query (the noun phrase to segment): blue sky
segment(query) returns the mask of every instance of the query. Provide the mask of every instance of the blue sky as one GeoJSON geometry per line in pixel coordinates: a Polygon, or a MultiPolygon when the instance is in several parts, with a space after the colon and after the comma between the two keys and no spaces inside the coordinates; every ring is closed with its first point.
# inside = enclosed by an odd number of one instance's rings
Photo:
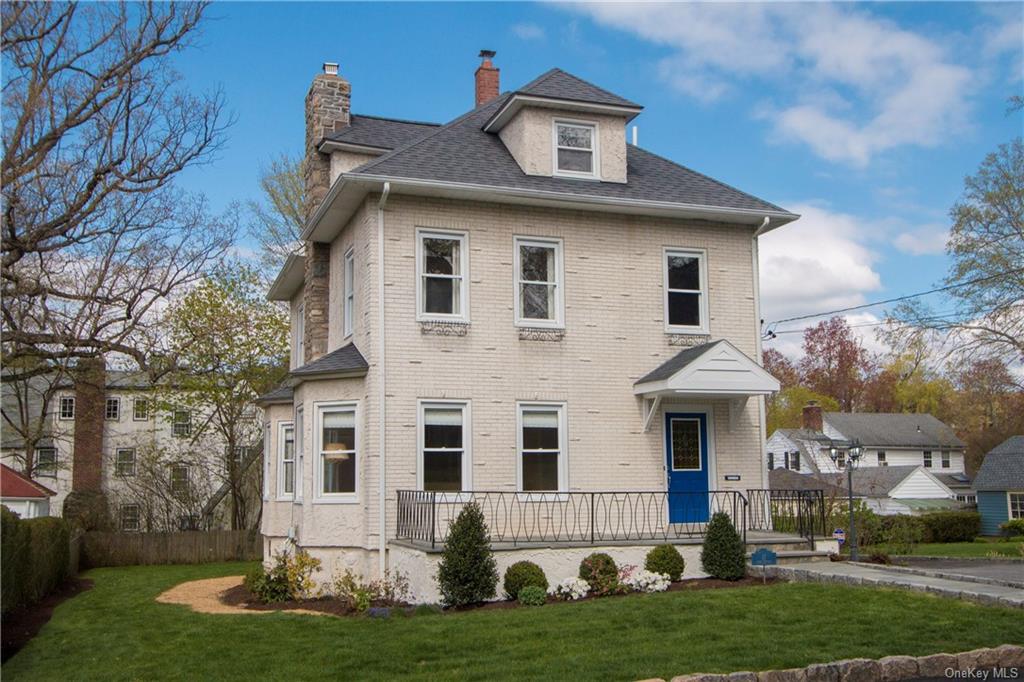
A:
{"type": "MultiPolygon", "coordinates": [[[[321,3],[215,3],[197,48],[182,54],[176,63],[191,89],[223,88],[237,122],[229,131],[228,145],[213,164],[188,171],[182,180],[185,187],[206,192],[215,207],[258,196],[257,170],[276,154],[302,151],[304,92],[323,61],[336,61],[351,84],[354,112],[444,122],[471,108],[478,49],[496,49],[503,90],[517,87],[555,65],[646,106],[637,120],[640,145],[803,215],[802,221],[764,237],[762,248],[763,313],[768,320],[832,309],[928,289],[943,277],[947,264],[942,252],[949,208],[986,154],[1022,131],[1022,113],[1006,116],[1006,98],[1023,91],[1024,4],[905,3],[839,4],[555,4],[483,3],[321,3]]],[[[786,351],[796,347],[797,334],[775,342],[786,351]]],[[[871,321],[863,314],[850,322],[871,321]]]]}

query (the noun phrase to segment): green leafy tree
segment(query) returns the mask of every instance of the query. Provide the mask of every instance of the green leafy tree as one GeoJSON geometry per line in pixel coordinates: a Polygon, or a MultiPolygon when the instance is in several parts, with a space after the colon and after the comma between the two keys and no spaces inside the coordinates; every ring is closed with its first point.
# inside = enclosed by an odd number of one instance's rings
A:
{"type": "Polygon", "coordinates": [[[482,602],[495,597],[499,577],[490,544],[489,533],[482,510],[475,502],[465,506],[449,529],[437,575],[437,580],[444,604],[448,606],[460,606],[482,602]]]}
{"type": "Polygon", "coordinates": [[[802,408],[814,399],[825,411],[836,411],[840,408],[838,402],[832,397],[818,393],[804,386],[797,385],[784,388],[774,395],[768,403],[767,416],[767,432],[769,436],[776,430],[780,428],[799,428],[802,424],[802,408]]]}
{"type": "Polygon", "coordinates": [[[258,505],[260,495],[246,496],[245,469],[253,460],[262,436],[259,420],[255,418],[253,399],[281,382],[287,372],[288,322],[286,314],[277,306],[265,300],[259,278],[252,269],[240,266],[219,271],[203,280],[171,308],[167,321],[171,346],[176,368],[161,385],[159,402],[165,414],[172,415],[174,410],[188,409],[194,417],[190,440],[199,447],[211,434],[225,446],[224,469],[232,504],[232,528],[244,528],[251,517],[248,497],[254,497],[258,505]]]}

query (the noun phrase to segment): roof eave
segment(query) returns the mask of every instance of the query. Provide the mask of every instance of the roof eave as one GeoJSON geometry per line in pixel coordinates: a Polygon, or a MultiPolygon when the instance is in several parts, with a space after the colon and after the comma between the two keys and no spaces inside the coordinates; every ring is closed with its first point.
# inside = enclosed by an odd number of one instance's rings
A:
{"type": "Polygon", "coordinates": [[[325,138],[320,143],[317,148],[320,153],[330,153],[336,151],[342,151],[358,153],[379,156],[392,150],[391,148],[385,147],[344,142],[325,138]]]}
{"type": "Polygon", "coordinates": [[[288,383],[294,387],[306,381],[337,379],[358,378],[365,377],[369,368],[361,368],[361,369],[346,371],[336,371],[293,373],[289,375],[288,383]]]}
{"type": "Polygon", "coordinates": [[[302,285],[304,281],[304,256],[296,254],[290,254],[269,289],[266,298],[270,301],[290,301],[302,285]]]}
{"type": "Polygon", "coordinates": [[[499,132],[524,106],[534,106],[544,108],[583,113],[624,116],[628,121],[634,119],[644,108],[638,105],[634,106],[605,104],[568,99],[547,97],[525,94],[516,92],[489,118],[482,128],[486,132],[499,132]]]}

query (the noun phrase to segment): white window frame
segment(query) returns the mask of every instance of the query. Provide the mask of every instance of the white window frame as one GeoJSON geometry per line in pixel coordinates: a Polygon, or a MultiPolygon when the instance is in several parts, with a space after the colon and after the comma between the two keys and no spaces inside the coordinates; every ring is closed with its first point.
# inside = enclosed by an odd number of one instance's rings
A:
{"type": "Polygon", "coordinates": [[[532,328],[542,327],[549,328],[564,328],[564,244],[562,238],[550,238],[523,236],[515,236],[513,260],[514,264],[514,317],[516,326],[532,328]],[[524,283],[543,284],[540,282],[526,281],[522,279],[521,266],[521,246],[532,246],[546,248],[554,248],[555,252],[554,277],[554,286],[555,290],[553,319],[545,319],[523,318],[521,314],[521,288],[524,283]]]}
{"type": "Polygon", "coordinates": [[[192,414],[191,410],[183,408],[174,408],[172,412],[171,427],[172,437],[177,438],[190,438],[192,435],[192,414]],[[177,422],[177,416],[180,413],[184,413],[188,415],[188,420],[185,422],[177,422]],[[187,426],[187,432],[183,433],[178,433],[177,426],[187,426]]]}
{"type": "Polygon", "coordinates": [[[354,267],[354,248],[349,248],[344,255],[343,282],[343,339],[352,336],[354,329],[354,304],[355,290],[354,267]]]}
{"type": "Polygon", "coordinates": [[[663,287],[663,303],[664,325],[666,333],[685,334],[710,334],[709,321],[708,255],[706,249],[665,247],[662,253],[663,287]],[[700,291],[675,289],[669,289],[669,272],[668,261],[670,256],[698,257],[700,291]],[[670,324],[669,307],[669,296],[670,292],[689,293],[696,293],[700,295],[698,310],[701,324],[694,326],[670,324]]]}
{"type": "Polygon", "coordinates": [[[940,451],[940,468],[945,469],[951,468],[951,455],[950,451],[940,451]]]}
{"type": "Polygon", "coordinates": [[[263,466],[262,499],[269,502],[270,494],[270,474],[271,470],[270,463],[271,442],[270,438],[271,434],[271,425],[269,421],[263,423],[263,466]]]}
{"type": "Polygon", "coordinates": [[[120,397],[109,397],[105,399],[104,406],[104,421],[112,421],[119,422],[121,415],[121,401],[120,397]],[[112,404],[116,405],[117,416],[113,417],[108,416],[109,412],[109,408],[112,404]]]}
{"type": "Polygon", "coordinates": [[[922,463],[923,467],[930,470],[930,469],[934,468],[934,451],[927,450],[929,451],[922,451],[922,463]]]}
{"type": "Polygon", "coordinates": [[[315,428],[314,436],[315,452],[313,477],[314,485],[313,502],[319,504],[358,504],[361,490],[360,483],[363,453],[361,447],[361,417],[359,401],[314,402],[315,416],[314,424],[315,428]],[[355,425],[353,454],[355,459],[354,488],[353,492],[327,493],[323,491],[323,473],[322,469],[323,445],[323,417],[325,413],[337,411],[352,411],[355,425]]]}
{"type": "Polygon", "coordinates": [[[76,400],[75,396],[60,396],[58,404],[58,419],[62,421],[71,421],[75,419],[76,404],[76,400]],[[67,417],[64,408],[66,404],[70,404],[70,413],[67,417]]]}
{"type": "MultiPolygon", "coordinates": [[[[561,118],[557,118],[552,121],[552,175],[559,177],[590,179],[597,179],[601,177],[600,172],[599,125],[597,121],[561,118]],[[562,125],[592,128],[592,139],[592,172],[588,173],[579,171],[560,170],[558,166],[558,127],[562,125]]],[[[565,147],[575,151],[582,151],[581,149],[565,147]]]]}
{"type": "Polygon", "coordinates": [[[1012,491],[1007,491],[1006,495],[1007,503],[1008,520],[1020,519],[1024,519],[1024,513],[1017,516],[1014,515],[1013,504],[1013,496],[1020,496],[1024,499],[1024,490],[1019,491],[1016,490],[1012,491]]]}
{"type": "Polygon", "coordinates": [[[277,425],[277,497],[278,501],[290,501],[296,498],[297,444],[295,426],[295,420],[289,421],[279,421],[277,425]],[[289,493],[285,488],[285,477],[284,472],[285,466],[285,433],[290,428],[293,434],[292,438],[293,446],[292,458],[293,474],[293,490],[289,493]]]}
{"type": "Polygon", "coordinates": [[[565,500],[569,489],[568,464],[567,403],[555,401],[516,401],[516,486],[520,499],[527,502],[534,501],[565,500]],[[524,411],[547,411],[556,412],[558,416],[559,430],[558,490],[554,491],[523,491],[523,442],[522,435],[524,411]]]}
{"type": "Polygon", "coordinates": [[[121,532],[139,532],[142,530],[141,517],[142,516],[140,504],[124,504],[120,506],[119,511],[118,526],[121,532]],[[133,507],[136,511],[136,528],[125,528],[124,522],[125,518],[125,510],[133,507]]]}
{"type": "Polygon", "coordinates": [[[179,462],[170,464],[169,479],[171,495],[188,495],[191,491],[191,478],[190,465],[179,462]],[[185,491],[175,491],[174,472],[182,468],[185,472],[184,480],[185,486],[185,491]]]}
{"type": "Polygon", "coordinates": [[[887,455],[886,450],[879,450],[876,454],[876,458],[877,466],[888,466],[887,455]]]}
{"type": "Polygon", "coordinates": [[[291,499],[295,502],[302,502],[304,498],[304,461],[305,423],[304,406],[301,405],[295,408],[294,425],[294,492],[291,499]]]}
{"type": "Polygon", "coordinates": [[[417,399],[417,490],[424,491],[424,475],[425,465],[423,459],[425,444],[425,410],[430,409],[460,409],[462,413],[463,440],[462,447],[462,491],[458,492],[448,491],[438,491],[436,495],[443,496],[445,501],[470,501],[471,496],[465,493],[472,490],[472,415],[471,400],[424,399],[417,399]]]}
{"type": "Polygon", "coordinates": [[[148,421],[152,412],[150,400],[147,398],[133,398],[132,407],[133,421],[141,422],[144,421],[148,421]],[[141,402],[145,407],[145,412],[144,416],[139,417],[139,405],[141,402]]]}
{"type": "Polygon", "coordinates": [[[115,477],[133,477],[137,475],[137,455],[136,448],[116,448],[115,451],[114,465],[115,477]],[[121,470],[121,464],[120,457],[122,452],[127,452],[131,453],[131,468],[130,473],[123,473],[121,470]]]}
{"type": "MultiPolygon", "coordinates": [[[[469,260],[469,235],[467,231],[444,230],[429,228],[416,228],[416,284],[415,288],[416,300],[417,321],[445,321],[469,323],[470,319],[469,278],[470,273],[469,260]],[[425,277],[424,269],[425,263],[423,248],[424,239],[432,238],[459,241],[460,257],[460,288],[459,297],[461,309],[458,314],[434,313],[426,313],[425,308],[423,281],[425,277]]],[[[456,275],[439,277],[450,277],[454,279],[456,275]]]]}
{"type": "Polygon", "coordinates": [[[300,301],[296,309],[295,316],[295,322],[292,334],[292,341],[293,345],[292,352],[292,363],[293,367],[303,366],[304,354],[305,320],[305,310],[304,301],[300,301]]]}
{"type": "Polygon", "coordinates": [[[59,454],[55,446],[45,446],[41,447],[37,447],[35,451],[35,463],[33,467],[33,477],[39,477],[56,478],[57,474],[58,462],[59,454]],[[39,454],[44,451],[52,452],[53,456],[52,467],[44,469],[40,468],[40,461],[39,454]]]}

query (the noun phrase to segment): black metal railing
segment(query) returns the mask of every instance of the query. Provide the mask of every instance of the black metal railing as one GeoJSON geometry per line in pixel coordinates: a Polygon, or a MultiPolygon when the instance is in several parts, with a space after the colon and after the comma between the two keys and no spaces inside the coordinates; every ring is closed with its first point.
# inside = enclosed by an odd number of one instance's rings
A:
{"type": "Polygon", "coordinates": [[[396,538],[436,547],[444,543],[450,524],[468,503],[475,502],[483,512],[493,544],[560,543],[598,544],[611,542],[702,538],[711,515],[720,511],[726,513],[746,543],[748,501],[740,491],[667,492],[663,491],[534,493],[508,491],[432,492],[398,490],[396,538]]]}
{"type": "Polygon", "coordinates": [[[808,490],[748,489],[746,495],[748,502],[748,526],[750,530],[781,533],[791,533],[806,539],[813,550],[815,537],[825,536],[825,509],[824,494],[822,490],[808,490]]]}

